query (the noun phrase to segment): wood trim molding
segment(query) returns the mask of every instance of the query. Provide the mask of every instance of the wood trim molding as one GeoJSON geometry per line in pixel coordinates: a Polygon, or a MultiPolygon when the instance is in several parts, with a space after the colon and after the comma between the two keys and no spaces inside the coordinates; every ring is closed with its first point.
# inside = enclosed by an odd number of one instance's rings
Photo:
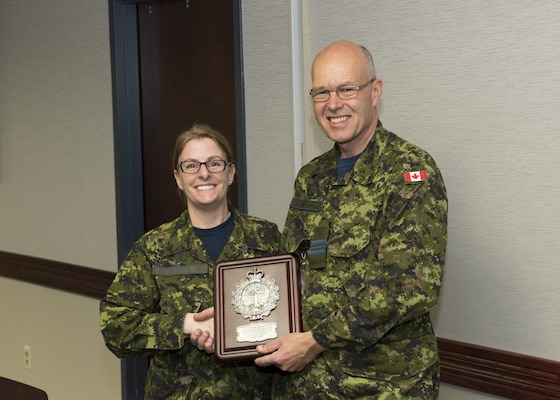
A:
{"type": "MultiPolygon", "coordinates": [[[[552,399],[560,399],[560,362],[500,350],[447,339],[439,338],[438,342],[440,350],[441,366],[441,377],[443,382],[511,399],[537,400],[552,399]]],[[[24,281],[85,296],[101,299],[112,281],[115,274],[111,272],[0,251],[0,276],[24,281]]]]}
{"type": "Polygon", "coordinates": [[[437,340],[440,348],[441,368],[441,378],[443,382],[512,399],[536,400],[555,399],[560,399],[560,362],[525,355],[441,338],[437,340]]]}
{"type": "Polygon", "coordinates": [[[15,279],[77,294],[101,299],[105,294],[115,275],[116,274],[107,271],[33,257],[0,251],[0,276],[15,279]]]}

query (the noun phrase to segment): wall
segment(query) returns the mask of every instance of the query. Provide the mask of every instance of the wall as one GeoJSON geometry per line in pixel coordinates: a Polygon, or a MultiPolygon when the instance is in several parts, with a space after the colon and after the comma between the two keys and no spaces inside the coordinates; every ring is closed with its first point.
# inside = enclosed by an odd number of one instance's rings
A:
{"type": "MultiPolygon", "coordinates": [[[[312,56],[331,40],[341,37],[359,41],[372,49],[385,88],[380,113],[385,126],[429,150],[437,158],[446,179],[451,202],[449,259],[444,292],[436,317],[439,336],[559,360],[558,349],[552,348],[560,319],[553,309],[558,300],[558,211],[554,206],[559,189],[555,174],[559,142],[554,132],[559,106],[559,5],[553,1],[475,2],[466,1],[390,2],[359,0],[344,2],[302,0],[305,89],[310,88],[309,72],[312,56]]],[[[0,250],[24,254],[113,271],[116,267],[113,149],[107,2],[55,0],[0,1],[0,227],[0,250]]],[[[119,362],[104,347],[97,333],[97,301],[0,278],[2,313],[0,374],[44,386],[59,399],[120,399],[119,362]],[[23,370],[22,346],[32,345],[33,370],[23,370]],[[80,368],[69,368],[71,355],[81,358],[80,368]],[[46,340],[28,334],[39,330],[46,340]],[[91,381],[102,383],[90,391],[91,381]]],[[[291,193],[296,156],[293,147],[293,98],[307,93],[292,93],[290,3],[246,0],[242,4],[248,149],[249,211],[283,224],[291,193]]],[[[307,101],[305,161],[331,146],[317,129],[307,101]]],[[[444,384],[441,399],[479,399],[492,397],[444,384]]]]}
{"type": "Polygon", "coordinates": [[[106,349],[99,331],[98,302],[88,298],[9,279],[0,278],[0,313],[2,320],[0,331],[0,375],[38,387],[46,391],[50,399],[59,400],[119,400],[121,391],[120,376],[120,361],[106,349]],[[31,347],[31,371],[23,367],[23,345],[31,347]]]}
{"type": "MultiPolygon", "coordinates": [[[[341,9],[338,1],[303,1],[307,24],[304,42],[312,55],[330,41],[342,37],[360,42],[372,51],[379,76],[385,83],[380,115],[386,127],[428,150],[438,161],[446,182],[450,200],[449,239],[446,278],[436,320],[437,334],[442,337],[560,361],[560,347],[550,347],[560,329],[560,317],[555,308],[560,300],[558,266],[560,262],[560,212],[554,201],[560,194],[560,184],[556,176],[560,141],[555,131],[558,124],[560,65],[560,3],[553,1],[495,1],[485,2],[432,0],[425,2],[412,1],[386,2],[350,1],[341,9]]],[[[315,125],[307,127],[316,135],[322,136],[315,125]]]]}
{"type": "MultiPolygon", "coordinates": [[[[108,1],[66,0],[1,0],[0,5],[0,225],[0,250],[112,271],[117,269],[111,84],[108,1]]],[[[120,361],[105,348],[98,327],[98,300],[70,294],[0,277],[0,375],[41,387],[55,400],[116,400],[120,398],[120,361]],[[32,347],[32,370],[23,369],[23,345],[32,347]]]]}
{"type": "Polygon", "coordinates": [[[293,140],[294,126],[292,104],[293,100],[292,81],[290,22],[290,2],[243,1],[243,47],[245,90],[247,153],[248,201],[249,210],[252,214],[268,218],[283,227],[288,205],[290,201],[295,173],[294,162],[295,158],[293,140]]]}
{"type": "Polygon", "coordinates": [[[0,209],[7,210],[0,213],[0,226],[11,229],[0,229],[0,250],[115,271],[116,255],[114,168],[110,57],[107,2],[43,0],[3,0],[0,4],[0,122],[0,209]]]}
{"type": "MultiPolygon", "coordinates": [[[[560,185],[556,175],[560,142],[554,128],[558,125],[560,66],[560,3],[553,1],[495,1],[485,2],[432,0],[423,2],[408,0],[398,2],[357,0],[342,3],[332,0],[300,0],[303,18],[303,49],[306,92],[311,86],[310,69],[313,56],[332,40],[344,38],[360,42],[373,52],[379,77],[386,83],[380,109],[381,120],[386,127],[428,150],[438,161],[446,181],[450,200],[449,241],[445,282],[439,307],[434,313],[437,333],[441,337],[559,361],[560,347],[552,347],[560,327],[560,316],[554,309],[560,300],[558,266],[560,262],[560,212],[554,201],[560,193],[560,185]]],[[[260,180],[268,193],[292,191],[283,179],[293,173],[293,157],[279,157],[276,147],[263,140],[263,132],[271,132],[275,145],[282,137],[287,147],[294,139],[287,122],[293,123],[292,100],[305,93],[283,93],[291,87],[288,44],[290,32],[289,5],[285,3],[245,0],[243,29],[246,90],[247,136],[262,160],[273,159],[278,163],[272,169],[249,158],[249,181],[260,180]],[[283,81],[285,91],[279,91],[278,79],[283,81]]],[[[305,162],[332,146],[318,129],[308,99],[305,114],[305,162]]],[[[289,200],[261,192],[259,214],[282,223],[289,200]]],[[[441,398],[487,398],[483,395],[444,384],[441,398]]]]}

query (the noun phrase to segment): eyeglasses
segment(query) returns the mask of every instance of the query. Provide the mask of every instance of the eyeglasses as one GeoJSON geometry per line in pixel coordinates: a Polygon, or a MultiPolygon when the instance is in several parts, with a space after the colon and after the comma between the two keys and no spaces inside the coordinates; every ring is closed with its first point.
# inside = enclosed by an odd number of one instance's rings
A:
{"type": "Polygon", "coordinates": [[[215,173],[221,172],[225,170],[226,166],[232,163],[221,159],[215,159],[204,162],[202,162],[187,160],[179,163],[178,167],[183,173],[192,174],[199,172],[201,165],[205,165],[208,172],[215,173]]]}
{"type": "Polygon", "coordinates": [[[313,89],[308,93],[312,98],[314,102],[324,102],[329,100],[331,92],[336,92],[337,96],[342,100],[345,100],[353,98],[357,96],[358,92],[366,87],[376,80],[376,78],[372,78],[372,79],[362,85],[356,86],[340,86],[334,89],[327,89],[323,88],[317,89],[313,89]]]}

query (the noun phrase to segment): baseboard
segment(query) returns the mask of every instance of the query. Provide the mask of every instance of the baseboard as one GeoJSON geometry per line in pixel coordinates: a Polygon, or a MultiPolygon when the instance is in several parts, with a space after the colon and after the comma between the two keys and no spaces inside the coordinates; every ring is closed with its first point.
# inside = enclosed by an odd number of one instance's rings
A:
{"type": "Polygon", "coordinates": [[[440,350],[442,381],[459,386],[512,399],[534,400],[555,399],[560,399],[560,363],[554,361],[472,344],[447,339],[439,338],[438,342],[440,350]]]}

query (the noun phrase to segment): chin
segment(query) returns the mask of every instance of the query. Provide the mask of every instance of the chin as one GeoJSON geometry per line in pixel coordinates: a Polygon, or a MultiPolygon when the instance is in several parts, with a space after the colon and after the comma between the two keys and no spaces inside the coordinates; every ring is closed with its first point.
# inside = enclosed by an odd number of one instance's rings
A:
{"type": "Polygon", "coordinates": [[[344,132],[334,132],[330,131],[327,135],[330,140],[339,144],[343,144],[348,142],[352,140],[352,139],[351,135],[344,134],[346,133],[344,132]]]}

